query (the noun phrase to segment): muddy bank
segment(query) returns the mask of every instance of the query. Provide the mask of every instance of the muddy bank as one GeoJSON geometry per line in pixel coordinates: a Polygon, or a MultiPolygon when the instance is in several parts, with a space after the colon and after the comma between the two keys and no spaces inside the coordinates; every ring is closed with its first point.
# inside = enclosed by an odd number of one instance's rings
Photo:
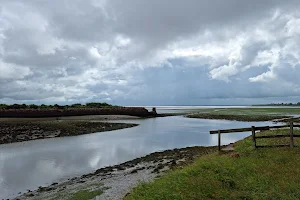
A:
{"type": "Polygon", "coordinates": [[[153,153],[143,157],[139,158],[117,165],[99,169],[92,173],[73,178],[65,182],[59,183],[54,183],[46,187],[40,187],[35,191],[30,191],[16,198],[20,200],[27,199],[69,199],[80,193],[95,193],[94,199],[98,200],[103,199],[118,200],[123,198],[134,187],[141,182],[150,181],[161,175],[168,170],[177,168],[192,163],[197,158],[203,155],[209,154],[217,151],[217,147],[187,147],[189,148],[176,149],[153,153]]]}
{"type": "Polygon", "coordinates": [[[290,117],[291,116],[275,115],[240,115],[222,114],[217,114],[203,113],[199,113],[197,114],[191,114],[186,116],[186,117],[191,118],[210,119],[225,120],[240,121],[251,122],[270,121],[277,121],[284,118],[285,119],[289,119],[290,117]]]}
{"type": "Polygon", "coordinates": [[[294,122],[295,123],[300,123],[300,117],[292,117],[288,118],[285,118],[277,120],[275,120],[275,122],[286,123],[294,122]]]}
{"type": "Polygon", "coordinates": [[[50,117],[76,116],[93,115],[126,115],[142,117],[154,117],[156,113],[150,112],[146,109],[141,107],[112,107],[108,108],[77,108],[57,109],[59,108],[51,109],[0,109],[0,118],[21,118],[50,117]]]}
{"type": "Polygon", "coordinates": [[[83,116],[70,116],[56,117],[38,118],[0,118],[0,124],[1,122],[10,121],[39,121],[64,120],[84,120],[91,121],[89,120],[98,121],[117,120],[124,120],[139,119],[143,119],[143,118],[135,116],[125,115],[85,115],[83,116]]]}
{"type": "Polygon", "coordinates": [[[99,132],[108,131],[137,126],[136,124],[113,123],[103,122],[80,121],[70,120],[46,120],[38,121],[2,120],[0,124],[0,144],[19,142],[27,141],[31,140],[51,138],[58,137],[73,136],[92,133],[99,132]]]}

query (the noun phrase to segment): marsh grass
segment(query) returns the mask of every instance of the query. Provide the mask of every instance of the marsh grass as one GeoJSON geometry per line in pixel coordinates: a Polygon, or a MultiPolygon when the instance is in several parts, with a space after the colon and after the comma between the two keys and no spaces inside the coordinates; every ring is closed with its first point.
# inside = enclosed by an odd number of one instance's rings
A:
{"type": "Polygon", "coordinates": [[[242,121],[269,121],[277,119],[286,118],[290,117],[288,116],[270,115],[249,115],[235,114],[237,115],[229,114],[217,114],[203,113],[200,113],[196,114],[192,114],[187,116],[187,117],[192,118],[211,119],[227,120],[242,121]]]}
{"type": "Polygon", "coordinates": [[[205,109],[201,109],[197,110],[197,113],[192,114],[186,116],[190,118],[212,119],[228,120],[243,121],[269,121],[277,119],[288,118],[292,116],[299,115],[300,115],[300,108],[254,108],[248,107],[250,108],[227,108],[205,109]]]}
{"type": "Polygon", "coordinates": [[[288,107],[280,108],[274,108],[270,107],[266,108],[247,107],[245,108],[223,108],[203,109],[199,109],[198,112],[205,113],[223,114],[234,115],[238,114],[241,115],[300,115],[300,108],[292,108],[288,107]]]}

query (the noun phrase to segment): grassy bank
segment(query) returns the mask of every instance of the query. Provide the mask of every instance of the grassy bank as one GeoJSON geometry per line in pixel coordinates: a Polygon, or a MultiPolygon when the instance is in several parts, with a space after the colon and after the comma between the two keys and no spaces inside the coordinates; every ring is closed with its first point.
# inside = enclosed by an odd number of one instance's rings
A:
{"type": "Polygon", "coordinates": [[[300,115],[300,108],[254,108],[248,107],[250,108],[228,108],[206,109],[199,109],[197,113],[188,115],[186,116],[192,118],[213,119],[235,120],[237,121],[267,121],[280,119],[285,118],[287,118],[293,115],[300,115]]]}
{"type": "MultiPolygon", "coordinates": [[[[201,157],[192,164],[186,167],[172,171],[151,183],[141,184],[130,193],[125,199],[128,200],[145,200],[149,199],[154,200],[170,199],[174,200],[205,199],[300,199],[300,163],[299,148],[289,149],[291,148],[278,148],[258,149],[254,150],[252,146],[251,138],[247,138],[235,144],[235,152],[224,154],[217,153],[201,157]]],[[[258,145],[279,143],[286,144],[288,139],[262,139],[258,141],[258,145]]],[[[279,131],[267,131],[259,134],[275,134],[279,131]]],[[[295,139],[295,144],[300,145],[299,139],[295,139]]],[[[289,130],[280,130],[287,134],[289,130]]],[[[296,131],[295,134],[300,134],[300,131],[296,131]]]]}

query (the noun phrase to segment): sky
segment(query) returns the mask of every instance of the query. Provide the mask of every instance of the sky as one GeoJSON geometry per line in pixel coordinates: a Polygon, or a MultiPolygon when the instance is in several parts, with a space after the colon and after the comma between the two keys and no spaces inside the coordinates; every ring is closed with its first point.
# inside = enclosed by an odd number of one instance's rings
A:
{"type": "Polygon", "coordinates": [[[71,103],[104,102],[121,105],[248,105],[265,103],[290,102],[300,102],[300,0],[253,0],[249,1],[233,0],[150,0],[27,0],[0,0],[0,103],[73,104],[71,103]]]}

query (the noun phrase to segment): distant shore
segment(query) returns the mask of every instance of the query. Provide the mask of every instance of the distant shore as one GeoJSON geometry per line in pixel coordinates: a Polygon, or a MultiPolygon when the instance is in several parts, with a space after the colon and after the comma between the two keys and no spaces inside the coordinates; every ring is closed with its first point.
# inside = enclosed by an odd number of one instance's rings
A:
{"type": "Polygon", "coordinates": [[[118,107],[114,106],[116,107],[100,108],[65,108],[61,109],[57,107],[57,108],[35,109],[31,108],[11,109],[0,109],[0,118],[32,118],[53,117],[77,116],[94,115],[127,115],[141,117],[152,117],[156,116],[156,113],[152,112],[150,112],[146,109],[141,107],[118,107]]]}
{"type": "MultiPolygon", "coordinates": [[[[25,105],[9,105],[11,106],[4,105],[0,110],[0,144],[28,141],[30,140],[43,139],[58,137],[73,136],[98,132],[108,131],[133,127],[137,124],[112,123],[108,122],[98,122],[100,121],[125,119],[146,118],[159,116],[154,112],[150,112],[146,109],[141,107],[123,107],[115,106],[92,108],[80,105],[82,107],[76,108],[67,106],[45,107],[40,106],[36,108],[36,105],[31,106],[25,105]]],[[[93,107],[95,103],[90,103],[93,107]]]]}
{"type": "Polygon", "coordinates": [[[196,112],[198,113],[188,114],[187,117],[192,118],[210,119],[221,120],[232,120],[237,121],[254,122],[265,121],[284,122],[288,122],[292,120],[295,122],[299,122],[300,112],[300,108],[287,108],[289,107],[281,108],[257,108],[249,107],[247,108],[220,108],[200,109],[196,112]]]}
{"type": "Polygon", "coordinates": [[[263,104],[251,105],[254,106],[276,106],[291,107],[300,107],[300,102],[296,103],[277,103],[263,104]]]}

